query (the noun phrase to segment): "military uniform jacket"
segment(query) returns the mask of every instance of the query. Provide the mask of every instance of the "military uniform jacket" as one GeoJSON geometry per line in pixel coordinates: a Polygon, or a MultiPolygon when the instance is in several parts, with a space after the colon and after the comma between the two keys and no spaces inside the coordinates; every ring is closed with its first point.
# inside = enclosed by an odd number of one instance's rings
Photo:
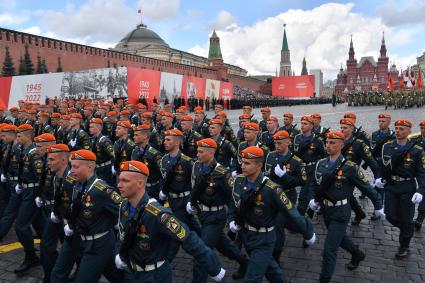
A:
{"type": "Polygon", "coordinates": [[[115,142],[116,137],[115,134],[116,126],[116,122],[114,121],[112,121],[105,119],[103,121],[103,127],[102,134],[103,134],[109,137],[112,142],[115,142]]]}
{"type": "Polygon", "coordinates": [[[221,136],[219,136],[216,140],[217,145],[217,149],[215,155],[215,157],[216,161],[222,165],[227,168],[236,168],[237,166],[237,156],[238,154],[235,148],[232,143],[221,136]]]}
{"type": "Polygon", "coordinates": [[[54,205],[52,206],[52,210],[60,219],[64,219],[69,220],[71,206],[74,187],[77,182],[72,176],[69,167],[64,171],[64,175],[60,177],[54,175],[53,182],[53,197],[55,201],[54,205]],[[59,200],[59,202],[56,201],[59,200]]]}
{"type": "Polygon", "coordinates": [[[67,144],[68,142],[67,138],[68,136],[69,130],[66,129],[62,126],[60,126],[57,130],[55,135],[57,143],[67,144]]]}
{"type": "Polygon", "coordinates": [[[196,158],[197,154],[197,141],[201,140],[203,138],[200,134],[193,130],[189,131],[191,132],[185,133],[187,132],[184,133],[183,144],[182,152],[186,155],[194,159],[196,158]]]}
{"type": "Polygon", "coordinates": [[[307,174],[311,174],[314,170],[314,166],[317,161],[327,155],[326,154],[323,143],[320,139],[315,139],[308,147],[307,145],[311,139],[315,138],[313,135],[306,137],[301,133],[294,137],[294,149],[298,156],[306,165],[307,174]],[[304,152],[301,154],[298,152],[302,149],[304,152]],[[304,150],[304,146],[307,146],[306,150],[304,150]]]}
{"type": "Polygon", "coordinates": [[[302,162],[301,159],[295,156],[287,163],[286,168],[287,172],[281,177],[279,177],[274,173],[274,169],[278,164],[282,169],[282,163],[290,158],[291,153],[290,151],[285,155],[280,154],[275,151],[268,153],[265,164],[265,172],[267,176],[281,188],[285,191],[293,189],[299,186],[304,186],[307,180],[307,175],[305,167],[302,162]]]}
{"type": "Polygon", "coordinates": [[[101,135],[91,137],[91,151],[96,154],[96,164],[100,165],[108,161],[111,161],[112,165],[114,163],[115,157],[114,147],[111,140],[106,136],[101,135]]]}
{"type": "Polygon", "coordinates": [[[278,129],[280,130],[284,130],[288,132],[289,136],[290,139],[293,144],[294,139],[296,135],[300,134],[300,130],[295,127],[297,126],[293,125],[288,126],[290,127],[284,126],[278,129]]]}
{"type": "Polygon", "coordinates": [[[221,132],[221,136],[222,136],[227,140],[231,142],[236,148],[238,143],[237,139],[233,131],[233,130],[230,125],[224,125],[222,130],[221,132]]]}
{"type": "Polygon", "coordinates": [[[67,141],[68,145],[72,151],[83,149],[89,150],[90,148],[90,139],[89,135],[82,129],[81,128],[77,129],[73,129],[68,132],[67,141]],[[73,148],[70,144],[71,140],[73,140],[76,139],[76,144],[73,148]]]}
{"type": "Polygon", "coordinates": [[[420,134],[417,136],[415,136],[410,139],[413,141],[417,141],[415,140],[420,139],[417,143],[418,147],[419,145],[425,152],[425,137],[424,137],[420,134]]]}
{"type": "Polygon", "coordinates": [[[176,157],[172,157],[168,154],[163,156],[161,162],[161,171],[162,175],[161,184],[161,188],[164,193],[168,192],[175,193],[180,193],[192,190],[191,189],[191,176],[193,164],[191,158],[179,152],[176,157]],[[170,180],[166,180],[170,176],[173,178],[170,180]],[[165,186],[167,181],[168,185],[169,186],[165,186]]]}
{"type": "Polygon", "coordinates": [[[73,202],[81,202],[82,206],[76,221],[76,228],[78,233],[85,235],[93,235],[105,232],[110,230],[118,223],[119,206],[122,201],[122,199],[118,193],[111,187],[107,183],[93,175],[85,184],[76,183],[74,187],[72,199],[73,202]],[[78,199],[78,191],[82,191],[81,199],[78,199]]]}
{"type": "Polygon", "coordinates": [[[3,154],[1,166],[1,172],[8,178],[12,176],[17,176],[18,174],[18,169],[19,163],[17,157],[19,154],[18,150],[19,146],[14,144],[11,142],[11,143],[2,145],[2,154],[3,154]]]}
{"type": "Polygon", "coordinates": [[[193,126],[194,130],[200,134],[205,138],[208,138],[210,135],[208,130],[209,124],[208,125],[209,119],[205,117],[201,123],[200,124],[194,123],[193,126]]]}
{"type": "MultiPolygon", "coordinates": [[[[337,201],[347,199],[353,194],[354,187],[356,187],[363,192],[371,191],[373,195],[368,195],[374,205],[375,209],[379,209],[382,208],[381,199],[380,195],[371,186],[358,165],[351,161],[347,161],[342,168],[338,172],[335,180],[330,187],[324,188],[330,197],[329,201],[337,201]]],[[[329,157],[319,160],[315,167],[313,182],[310,182],[312,192],[314,197],[318,193],[321,183],[331,176],[332,172],[339,166],[344,159],[341,154],[333,164],[330,160],[329,157]]]]}
{"type": "MultiPolygon", "coordinates": [[[[350,147],[346,148],[344,154],[344,158],[348,159],[348,160],[352,161],[358,165],[363,161],[370,167],[374,175],[375,179],[380,177],[381,175],[380,169],[377,162],[373,157],[371,153],[368,145],[364,143],[364,141],[358,138],[350,147]]],[[[350,139],[344,141],[345,145],[347,145],[352,142],[353,138],[352,136],[350,139]]]]}
{"type": "Polygon", "coordinates": [[[207,175],[210,173],[207,178],[205,187],[201,188],[199,195],[199,201],[200,203],[210,207],[213,206],[228,205],[231,198],[231,194],[233,185],[232,179],[228,170],[214,160],[210,165],[204,165],[197,161],[194,164],[192,174],[192,189],[196,188],[202,176],[203,175],[207,175]]]}
{"type": "Polygon", "coordinates": [[[54,135],[54,128],[50,125],[46,123],[47,124],[39,124],[37,123],[36,131],[35,132],[35,136],[37,136],[45,133],[49,133],[54,135]]]}
{"type": "MultiPolygon", "coordinates": [[[[242,161],[241,152],[245,149],[249,147],[249,145],[247,141],[243,141],[245,142],[240,143],[238,147],[238,159],[237,157],[238,163],[238,167],[237,169],[241,169],[240,168],[242,161]]],[[[254,145],[257,147],[262,149],[264,153],[265,158],[266,157],[269,151],[269,148],[266,146],[262,144],[257,141],[258,142],[254,145]]],[[[232,171],[236,170],[234,167],[232,171]]]]}
{"type": "Polygon", "coordinates": [[[267,147],[270,151],[273,151],[275,148],[273,136],[276,132],[272,133],[266,130],[261,135],[261,140],[260,138],[261,143],[267,147]]]}
{"type": "Polygon", "coordinates": [[[409,141],[404,147],[397,144],[396,140],[384,144],[382,151],[382,157],[384,170],[392,169],[392,175],[390,181],[389,179],[384,189],[396,193],[411,193],[417,191],[423,195],[425,195],[425,158],[423,149],[416,144],[406,155],[399,166],[396,168],[392,168],[392,162],[395,157],[406,149],[412,141],[409,141]],[[393,181],[393,177],[407,178],[409,180],[399,181],[393,181]]]}
{"type": "MultiPolygon", "coordinates": [[[[23,167],[21,179],[22,179],[22,183],[26,184],[35,183],[39,182],[40,178],[44,172],[45,169],[43,160],[43,156],[36,152],[35,144],[32,144],[23,150],[23,154],[21,158],[23,158],[23,167]]],[[[19,165],[19,158],[18,163],[19,165]]]]}
{"type": "Polygon", "coordinates": [[[370,147],[372,151],[373,155],[377,160],[381,161],[382,146],[381,148],[376,148],[376,146],[393,134],[393,131],[389,129],[387,132],[383,132],[380,130],[376,131],[372,133],[370,143],[370,147]]]}
{"type": "Polygon", "coordinates": [[[266,120],[262,120],[259,122],[260,132],[260,133],[268,131],[267,130],[267,122],[266,120]]]}
{"type": "Polygon", "coordinates": [[[127,139],[120,139],[114,142],[114,151],[116,167],[116,171],[119,167],[119,164],[124,161],[130,161],[131,159],[131,155],[133,150],[136,146],[134,142],[129,138],[125,138],[127,139]]]}
{"type": "Polygon", "coordinates": [[[41,196],[44,200],[51,201],[52,201],[54,196],[53,187],[53,181],[55,173],[50,170],[47,163],[47,153],[44,157],[43,155],[43,161],[44,169],[43,173],[40,177],[40,187],[38,192],[34,192],[36,196],[41,196]]]}
{"type": "Polygon", "coordinates": [[[362,139],[368,146],[370,143],[371,139],[367,133],[364,130],[360,129],[359,131],[357,127],[353,133],[353,135],[357,136],[358,135],[360,139],[362,139]]]}
{"type": "Polygon", "coordinates": [[[147,182],[152,185],[158,184],[161,177],[161,165],[162,155],[159,151],[148,144],[148,145],[143,148],[136,146],[133,150],[131,156],[131,160],[139,161],[144,163],[148,166],[149,170],[149,176],[147,182]]]}
{"type": "Polygon", "coordinates": [[[278,213],[283,212],[283,217],[287,217],[288,219],[305,238],[310,239],[312,235],[311,224],[308,220],[300,215],[296,207],[288,198],[283,190],[278,189],[277,185],[266,177],[261,172],[254,183],[248,182],[245,176],[239,175],[235,180],[232,192],[233,199],[229,212],[229,221],[235,221],[237,217],[241,203],[249,194],[255,194],[255,201],[253,205],[246,210],[245,215],[245,223],[241,223],[241,225],[247,224],[256,228],[265,227],[269,228],[275,226],[278,213]],[[259,189],[264,181],[265,183],[261,192],[259,189]]]}
{"type": "Polygon", "coordinates": [[[243,128],[239,128],[238,132],[237,133],[237,140],[238,144],[239,144],[244,141],[245,141],[244,134],[244,130],[243,128]]]}
{"type": "Polygon", "coordinates": [[[160,150],[161,144],[161,140],[159,134],[157,130],[154,126],[152,126],[150,131],[149,138],[149,144],[153,147],[158,150],[160,150]]]}

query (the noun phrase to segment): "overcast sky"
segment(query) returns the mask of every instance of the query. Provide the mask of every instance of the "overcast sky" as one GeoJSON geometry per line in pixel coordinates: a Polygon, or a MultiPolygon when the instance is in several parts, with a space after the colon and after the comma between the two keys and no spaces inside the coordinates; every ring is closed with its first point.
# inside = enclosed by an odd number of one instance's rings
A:
{"type": "Polygon", "coordinates": [[[249,74],[274,74],[279,65],[284,23],[286,23],[292,66],[297,75],[301,72],[302,58],[306,57],[308,69],[322,69],[325,79],[334,79],[340,67],[347,60],[350,36],[352,34],[357,61],[363,56],[378,56],[383,30],[385,35],[390,63],[394,61],[398,68],[405,68],[416,63],[416,58],[425,51],[425,1],[399,0],[377,1],[326,1],[294,0],[290,1],[276,0],[249,1],[243,0],[144,0],[134,1],[122,0],[34,1],[0,0],[0,26],[8,28],[104,48],[112,47],[139,23],[141,19],[138,9],[142,10],[143,22],[160,35],[171,47],[201,55],[206,57],[208,48],[208,38],[214,28],[220,38],[222,51],[225,62],[238,65],[248,70],[249,74]]]}

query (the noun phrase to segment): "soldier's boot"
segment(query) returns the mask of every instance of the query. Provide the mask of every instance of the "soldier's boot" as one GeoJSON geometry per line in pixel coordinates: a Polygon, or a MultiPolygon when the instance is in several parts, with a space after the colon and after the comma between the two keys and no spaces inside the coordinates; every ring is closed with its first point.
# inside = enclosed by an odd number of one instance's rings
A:
{"type": "Polygon", "coordinates": [[[249,262],[246,256],[245,256],[240,260],[239,261],[238,260],[239,266],[238,270],[234,273],[232,275],[232,279],[235,280],[240,280],[244,278],[245,274],[247,269],[248,263],[249,262]]]}
{"type": "Polygon", "coordinates": [[[396,258],[400,260],[405,258],[409,255],[410,251],[409,247],[410,241],[410,239],[401,239],[400,242],[400,246],[398,251],[395,256],[396,258]]]}
{"type": "Polygon", "coordinates": [[[425,218],[425,211],[420,211],[419,210],[418,215],[416,219],[414,224],[415,226],[416,231],[420,231],[424,220],[425,218]]]}
{"type": "Polygon", "coordinates": [[[352,220],[352,225],[356,226],[360,224],[361,221],[365,218],[366,218],[366,215],[364,211],[359,207],[360,208],[354,209],[355,215],[355,217],[353,221],[352,220]]]}
{"type": "Polygon", "coordinates": [[[28,251],[29,250],[25,251],[25,257],[23,262],[18,268],[13,271],[17,274],[22,273],[27,271],[31,268],[39,265],[40,263],[39,259],[34,250],[28,251]]]}
{"type": "Polygon", "coordinates": [[[365,258],[365,253],[361,251],[357,246],[352,254],[352,256],[351,260],[346,266],[349,270],[353,270],[357,268],[359,266],[360,262],[364,260],[365,258]]]}
{"type": "Polygon", "coordinates": [[[329,283],[331,279],[331,278],[320,277],[319,283],[329,283]]]}

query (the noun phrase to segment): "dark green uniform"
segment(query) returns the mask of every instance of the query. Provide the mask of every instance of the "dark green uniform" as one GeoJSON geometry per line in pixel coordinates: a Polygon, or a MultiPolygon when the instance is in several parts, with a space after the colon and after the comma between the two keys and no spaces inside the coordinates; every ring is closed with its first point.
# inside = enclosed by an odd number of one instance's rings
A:
{"type": "Polygon", "coordinates": [[[234,147],[237,147],[237,142],[238,144],[237,138],[234,133],[232,127],[229,125],[223,125],[223,128],[220,135],[232,143],[234,147]]]}
{"type": "Polygon", "coordinates": [[[205,138],[210,137],[209,130],[208,131],[209,123],[208,125],[209,119],[205,117],[204,117],[203,121],[199,124],[195,123],[193,125],[194,130],[200,134],[205,138]]]}
{"type": "Polygon", "coordinates": [[[115,185],[115,180],[112,174],[111,169],[114,164],[115,160],[115,154],[112,141],[106,136],[100,134],[97,136],[91,137],[91,150],[96,156],[96,175],[101,179],[105,181],[111,185],[115,185]]]}
{"type": "Polygon", "coordinates": [[[220,136],[215,140],[217,144],[217,149],[215,154],[215,158],[218,163],[227,168],[236,168],[237,158],[238,153],[232,143],[221,136],[220,136]]]}
{"type": "Polygon", "coordinates": [[[119,139],[115,141],[114,146],[115,163],[114,166],[115,170],[118,171],[120,163],[126,161],[130,161],[131,159],[131,155],[136,145],[133,140],[129,139],[131,138],[127,138],[125,139],[119,139]]]}
{"type": "Polygon", "coordinates": [[[184,135],[182,147],[182,153],[188,156],[193,159],[196,159],[197,153],[197,141],[201,140],[203,138],[202,135],[193,130],[187,133],[185,132],[184,131],[184,135]]]}
{"type": "Polygon", "coordinates": [[[67,143],[71,151],[73,151],[83,149],[89,150],[91,145],[90,142],[90,136],[83,129],[79,128],[80,129],[74,129],[69,131],[67,137],[67,143]],[[76,143],[73,147],[71,144],[72,141],[76,141],[76,143]]]}

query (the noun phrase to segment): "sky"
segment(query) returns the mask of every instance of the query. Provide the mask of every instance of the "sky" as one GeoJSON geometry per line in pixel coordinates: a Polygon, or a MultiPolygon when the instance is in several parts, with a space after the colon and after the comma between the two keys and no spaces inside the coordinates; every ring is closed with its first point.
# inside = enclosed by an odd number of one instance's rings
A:
{"type": "Polygon", "coordinates": [[[383,31],[385,36],[387,51],[391,63],[395,63],[398,69],[404,69],[416,63],[416,58],[425,51],[425,0],[344,1],[276,0],[249,1],[245,0],[143,0],[136,1],[122,0],[90,0],[66,1],[54,0],[36,1],[0,0],[0,27],[12,29],[103,48],[113,47],[141,21],[157,33],[173,48],[204,56],[208,53],[209,37],[215,28],[220,40],[224,62],[244,67],[250,75],[274,75],[279,66],[284,23],[286,27],[293,71],[299,76],[302,68],[302,60],[305,55],[308,69],[322,69],[325,79],[335,79],[341,65],[345,66],[348,55],[349,42],[352,34],[357,61],[364,56],[378,57],[383,31]]]}

